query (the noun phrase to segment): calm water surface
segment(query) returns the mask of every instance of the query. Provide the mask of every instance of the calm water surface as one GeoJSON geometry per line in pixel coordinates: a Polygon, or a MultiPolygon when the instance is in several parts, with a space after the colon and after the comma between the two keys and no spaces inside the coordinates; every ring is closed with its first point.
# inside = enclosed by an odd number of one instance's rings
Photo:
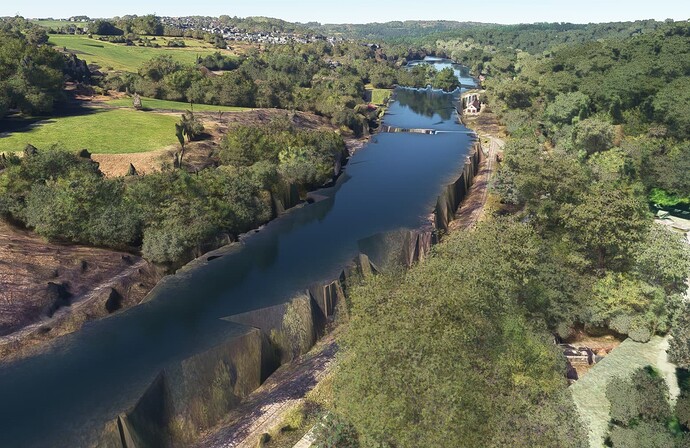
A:
{"type": "Polygon", "coordinates": [[[109,318],[91,323],[75,334],[59,339],[51,353],[0,366],[0,447],[69,447],[82,445],[140,396],[160,370],[167,365],[208,349],[227,337],[236,327],[219,319],[225,316],[282,303],[315,282],[331,278],[357,254],[359,240],[384,231],[418,227],[430,212],[443,185],[457,176],[471,144],[471,137],[457,119],[451,96],[400,89],[385,121],[390,125],[456,131],[434,135],[400,134],[379,134],[362,150],[353,156],[336,186],[322,192],[328,199],[292,211],[243,241],[237,250],[202,267],[183,274],[157,291],[153,300],[109,318]]]}

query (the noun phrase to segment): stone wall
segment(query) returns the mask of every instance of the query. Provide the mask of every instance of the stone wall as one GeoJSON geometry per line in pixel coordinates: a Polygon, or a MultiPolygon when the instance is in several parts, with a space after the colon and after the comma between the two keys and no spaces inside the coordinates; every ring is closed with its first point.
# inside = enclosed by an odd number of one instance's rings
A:
{"type": "Polygon", "coordinates": [[[455,213],[472,186],[475,176],[479,169],[483,153],[481,149],[481,144],[476,142],[471,153],[468,157],[461,174],[456,181],[447,185],[439,196],[436,205],[434,212],[434,221],[436,229],[443,231],[448,230],[448,225],[453,219],[455,213]]]}

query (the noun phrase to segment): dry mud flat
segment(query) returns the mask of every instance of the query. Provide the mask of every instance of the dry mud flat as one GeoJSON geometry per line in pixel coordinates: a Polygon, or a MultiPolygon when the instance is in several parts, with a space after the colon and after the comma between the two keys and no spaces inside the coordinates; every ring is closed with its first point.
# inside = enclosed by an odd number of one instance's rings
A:
{"type": "Polygon", "coordinates": [[[27,354],[41,343],[77,329],[86,321],[105,316],[140,302],[157,281],[158,275],[147,262],[136,256],[121,252],[75,245],[61,245],[48,243],[28,231],[20,230],[0,221],[0,361],[27,354]]]}

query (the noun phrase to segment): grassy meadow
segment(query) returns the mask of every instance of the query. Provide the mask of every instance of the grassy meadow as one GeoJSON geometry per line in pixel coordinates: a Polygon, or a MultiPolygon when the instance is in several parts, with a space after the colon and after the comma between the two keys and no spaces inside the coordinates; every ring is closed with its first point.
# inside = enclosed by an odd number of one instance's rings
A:
{"type": "Polygon", "coordinates": [[[390,98],[391,94],[391,89],[382,89],[374,88],[369,85],[367,89],[371,95],[371,104],[381,105],[385,104],[388,99],[390,98]]]}
{"type": "Polygon", "coordinates": [[[572,394],[584,425],[588,427],[591,446],[601,446],[608,428],[610,404],[606,396],[606,387],[610,381],[616,381],[616,377],[626,377],[636,370],[650,364],[660,371],[670,389],[670,393],[675,399],[679,392],[676,376],[675,366],[668,362],[666,355],[668,340],[659,336],[654,336],[649,342],[645,343],[636,342],[631,339],[627,339],[601,361],[593,366],[589,372],[570,387],[572,394]]]}
{"type": "Polygon", "coordinates": [[[40,148],[48,148],[55,144],[69,150],[87,149],[93,153],[110,154],[144,152],[160,149],[177,143],[174,125],[180,117],[140,111],[120,109],[92,109],[86,114],[62,117],[54,117],[43,119],[18,119],[12,124],[15,131],[0,133],[0,152],[20,152],[28,143],[40,148]]]}
{"type": "MultiPolygon", "coordinates": [[[[141,97],[143,108],[170,110],[183,112],[192,108],[189,103],[141,97]]],[[[252,109],[241,107],[198,104],[194,103],[193,106],[193,111],[197,112],[216,112],[220,111],[225,112],[234,112],[250,110],[252,109]]],[[[122,98],[114,99],[107,102],[108,106],[128,107],[132,107],[132,99],[129,97],[124,97],[122,98]]]]}
{"type": "Polygon", "coordinates": [[[90,38],[84,35],[50,35],[49,42],[59,47],[63,47],[76,53],[79,58],[90,64],[95,64],[105,71],[113,70],[135,72],[143,65],[151,59],[162,54],[171,55],[173,59],[181,63],[192,64],[196,62],[197,56],[205,56],[218,51],[225,54],[233,54],[226,50],[220,50],[203,41],[192,39],[184,39],[187,47],[181,48],[171,48],[165,47],[166,41],[174,38],[157,37],[156,41],[162,46],[159,48],[132,46],[101,41],[96,38],[90,38]]]}
{"type": "Polygon", "coordinates": [[[54,29],[56,30],[60,28],[65,27],[71,25],[82,26],[86,24],[79,22],[71,22],[64,20],[48,20],[38,19],[36,20],[31,20],[31,22],[48,29],[54,29]]]}

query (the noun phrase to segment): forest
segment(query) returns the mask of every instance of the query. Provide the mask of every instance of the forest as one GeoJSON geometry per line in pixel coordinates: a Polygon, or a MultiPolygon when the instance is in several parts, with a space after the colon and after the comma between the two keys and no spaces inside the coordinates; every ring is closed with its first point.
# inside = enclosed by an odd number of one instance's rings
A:
{"type": "MultiPolygon", "coordinates": [[[[631,37],[559,45],[532,55],[530,46],[519,48],[525,36],[502,42],[498,50],[468,51],[464,36],[439,42],[439,50],[458,60],[475,61],[474,71],[486,74],[486,102],[504,125],[509,139],[492,189],[504,209],[468,233],[452,233],[434,250],[432,257],[409,271],[379,276],[353,288],[350,319],[342,342],[346,349],[334,384],[335,401],[328,434],[338,436],[340,444],[320,446],[508,446],[579,447],[589,445],[565,382],[563,360],[552,339],[567,340],[577,333],[614,334],[644,342],[654,335],[673,334],[669,356],[680,368],[690,367],[687,315],[690,311],[683,300],[690,266],[690,247],[682,236],[652,221],[653,206],[687,204],[690,197],[690,146],[685,123],[690,62],[690,29],[687,23],[674,23],[631,37]]],[[[669,392],[658,372],[649,366],[621,382],[612,382],[605,393],[612,406],[607,447],[688,446],[688,385],[681,382],[681,394],[674,408],[669,402],[669,392]]]]}

